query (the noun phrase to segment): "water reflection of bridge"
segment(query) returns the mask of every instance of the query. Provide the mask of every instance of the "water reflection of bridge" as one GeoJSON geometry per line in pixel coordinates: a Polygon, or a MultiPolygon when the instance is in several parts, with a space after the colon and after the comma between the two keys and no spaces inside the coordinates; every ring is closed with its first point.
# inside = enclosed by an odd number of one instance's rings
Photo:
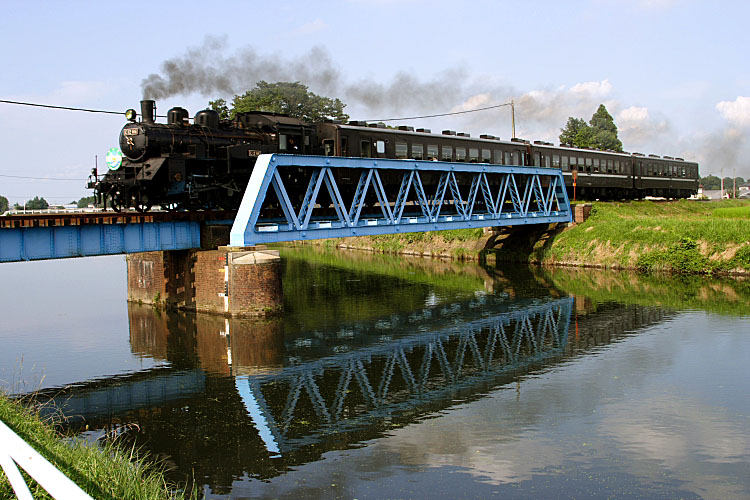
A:
{"type": "MultiPolygon", "coordinates": [[[[472,300],[448,306],[438,305],[416,312],[341,326],[327,331],[312,331],[284,338],[278,322],[255,323],[203,316],[159,314],[149,308],[130,307],[132,348],[146,355],[169,360],[173,366],[104,381],[94,381],[68,389],[56,400],[65,402],[66,414],[83,418],[91,429],[123,422],[136,422],[145,434],[154,433],[152,420],[169,411],[183,428],[205,428],[209,412],[184,410],[208,406],[236,415],[244,412],[247,423],[235,429],[237,436],[213,436],[219,443],[227,439],[255,454],[263,450],[271,456],[309,454],[313,445],[316,454],[348,442],[370,439],[392,425],[403,425],[420,417],[478,397],[527,373],[571,354],[613,341],[625,332],[663,319],[660,309],[614,306],[577,318],[575,334],[569,333],[574,299],[527,300],[523,305],[480,294],[472,300]]],[[[82,429],[83,420],[72,418],[67,425],[82,429]]]]}

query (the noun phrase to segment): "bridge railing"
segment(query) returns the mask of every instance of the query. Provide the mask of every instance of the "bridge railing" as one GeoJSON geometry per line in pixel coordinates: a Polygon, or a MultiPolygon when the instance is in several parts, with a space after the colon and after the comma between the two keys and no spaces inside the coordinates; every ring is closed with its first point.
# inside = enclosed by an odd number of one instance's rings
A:
{"type": "Polygon", "coordinates": [[[257,161],[230,234],[230,245],[239,246],[282,241],[384,234],[524,224],[545,224],[571,221],[571,210],[561,171],[549,168],[427,161],[283,155],[260,155],[257,161]]]}
{"type": "Polygon", "coordinates": [[[0,421],[0,466],[8,479],[16,495],[19,500],[34,500],[24,478],[19,470],[19,466],[54,498],[61,500],[92,500],[92,498],[15,433],[6,425],[0,421]]]}

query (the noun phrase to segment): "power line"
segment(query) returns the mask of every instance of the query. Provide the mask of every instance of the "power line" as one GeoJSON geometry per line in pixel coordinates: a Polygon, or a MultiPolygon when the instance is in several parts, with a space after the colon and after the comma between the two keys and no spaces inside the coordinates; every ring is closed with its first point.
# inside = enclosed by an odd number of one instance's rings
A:
{"type": "Polygon", "coordinates": [[[512,103],[505,103],[497,105],[474,109],[456,112],[444,113],[438,114],[409,117],[395,118],[372,120],[362,120],[368,122],[385,122],[390,121],[409,120],[418,119],[439,117],[463,114],[471,113],[481,111],[503,107],[508,106],[512,106],[512,103]]]}
{"type": "Polygon", "coordinates": [[[26,179],[43,180],[66,181],[77,181],[88,180],[83,178],[56,178],[42,177],[20,176],[14,175],[0,174],[0,177],[13,178],[26,179]]]}
{"type": "Polygon", "coordinates": [[[66,110],[77,111],[81,111],[95,113],[100,113],[122,115],[125,113],[117,111],[102,110],[82,108],[71,107],[43,104],[23,102],[16,101],[4,100],[0,99],[0,103],[12,104],[19,105],[45,108],[66,110]]]}

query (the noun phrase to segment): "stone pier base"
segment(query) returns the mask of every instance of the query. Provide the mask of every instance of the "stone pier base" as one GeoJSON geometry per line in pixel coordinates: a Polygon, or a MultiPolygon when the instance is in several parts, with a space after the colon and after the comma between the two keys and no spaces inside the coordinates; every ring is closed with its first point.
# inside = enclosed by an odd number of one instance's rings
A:
{"type": "Polygon", "coordinates": [[[282,306],[281,272],[279,252],[261,247],[251,247],[242,249],[192,250],[137,253],[127,255],[128,277],[128,300],[160,307],[213,313],[231,317],[263,316],[280,310],[282,306]]]}

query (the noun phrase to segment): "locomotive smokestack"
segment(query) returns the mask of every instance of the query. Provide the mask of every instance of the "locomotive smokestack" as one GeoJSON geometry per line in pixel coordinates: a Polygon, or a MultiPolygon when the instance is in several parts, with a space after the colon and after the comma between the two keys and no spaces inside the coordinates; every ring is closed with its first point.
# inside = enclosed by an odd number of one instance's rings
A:
{"type": "Polygon", "coordinates": [[[154,123],[155,119],[155,110],[156,108],[154,100],[141,100],[141,111],[142,121],[146,123],[154,123]]]}

